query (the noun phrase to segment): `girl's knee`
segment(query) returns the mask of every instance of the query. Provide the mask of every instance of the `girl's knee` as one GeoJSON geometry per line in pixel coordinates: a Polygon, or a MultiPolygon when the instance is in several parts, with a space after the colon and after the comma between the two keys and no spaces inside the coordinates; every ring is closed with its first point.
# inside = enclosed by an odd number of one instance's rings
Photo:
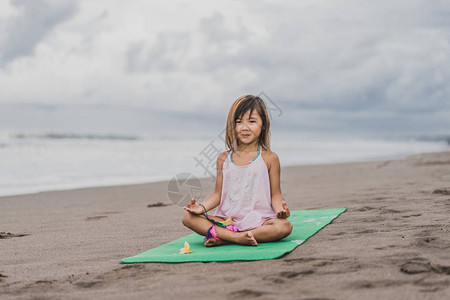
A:
{"type": "Polygon", "coordinates": [[[288,230],[286,230],[290,233],[289,234],[292,232],[293,228],[293,226],[291,222],[287,220],[287,224],[288,230]]]}
{"type": "Polygon", "coordinates": [[[195,215],[190,213],[186,211],[183,216],[182,221],[183,225],[187,226],[186,227],[190,228],[200,221],[201,221],[202,217],[199,215],[195,215]]]}
{"type": "Polygon", "coordinates": [[[183,226],[184,224],[187,228],[188,227],[192,224],[192,220],[194,216],[190,213],[186,211],[183,216],[182,220],[183,226]]]}
{"type": "Polygon", "coordinates": [[[287,236],[292,232],[293,226],[291,222],[287,220],[285,220],[280,224],[281,230],[285,236],[287,236]]]}

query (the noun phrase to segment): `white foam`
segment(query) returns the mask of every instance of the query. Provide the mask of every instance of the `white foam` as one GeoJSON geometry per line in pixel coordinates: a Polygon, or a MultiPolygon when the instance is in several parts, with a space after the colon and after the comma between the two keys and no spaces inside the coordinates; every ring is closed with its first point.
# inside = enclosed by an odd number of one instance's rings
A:
{"type": "MultiPolygon", "coordinates": [[[[46,138],[31,135],[25,138],[18,138],[6,132],[0,132],[0,196],[11,195],[53,190],[112,185],[141,183],[168,180],[180,173],[191,173],[199,177],[209,177],[208,173],[196,163],[193,157],[202,158],[200,153],[212,142],[217,149],[224,151],[224,143],[216,137],[212,139],[178,139],[143,137],[133,140],[120,139],[46,138]]],[[[358,139],[339,139],[299,137],[286,139],[272,139],[272,150],[279,155],[282,166],[369,160],[394,158],[416,153],[448,150],[449,146],[443,142],[366,140],[358,139]]],[[[215,159],[218,155],[213,153],[214,160],[210,161],[209,172],[215,175],[215,159]]]]}

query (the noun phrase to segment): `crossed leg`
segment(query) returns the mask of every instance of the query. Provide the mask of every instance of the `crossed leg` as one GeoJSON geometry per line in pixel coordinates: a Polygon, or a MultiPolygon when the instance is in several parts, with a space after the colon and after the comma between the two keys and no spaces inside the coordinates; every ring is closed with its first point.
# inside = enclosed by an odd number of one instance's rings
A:
{"type": "MultiPolygon", "coordinates": [[[[229,243],[236,243],[238,244],[256,246],[260,242],[271,242],[279,240],[289,235],[292,230],[292,225],[287,219],[271,219],[266,221],[263,225],[250,231],[238,232],[236,233],[221,227],[215,226],[216,231],[221,240],[209,239],[205,242],[205,246],[216,246],[229,243]]],[[[194,215],[188,212],[185,212],[182,222],[186,226],[201,235],[206,236],[208,230],[212,224],[202,215],[194,215]]],[[[219,221],[224,221],[224,219],[217,217],[209,217],[219,221]]]]}
{"type": "Polygon", "coordinates": [[[272,242],[280,240],[288,236],[292,232],[293,227],[290,221],[286,219],[280,219],[269,219],[261,226],[252,230],[253,235],[258,242],[272,242]]]}
{"type": "MultiPolygon", "coordinates": [[[[245,245],[257,246],[257,242],[254,238],[251,232],[233,232],[219,226],[215,226],[216,232],[221,240],[209,239],[205,242],[205,246],[216,246],[228,243],[230,242],[245,245]]],[[[186,211],[184,215],[182,221],[185,226],[191,229],[201,235],[206,236],[207,232],[212,225],[212,223],[206,219],[203,215],[194,215],[186,211]]],[[[213,219],[219,221],[226,221],[219,217],[212,216],[213,219]]]]}

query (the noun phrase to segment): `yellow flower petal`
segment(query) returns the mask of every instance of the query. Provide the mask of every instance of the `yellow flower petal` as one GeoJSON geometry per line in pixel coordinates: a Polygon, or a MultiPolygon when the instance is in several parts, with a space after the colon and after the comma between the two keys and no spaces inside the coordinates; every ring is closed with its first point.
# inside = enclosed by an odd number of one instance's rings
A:
{"type": "Polygon", "coordinates": [[[184,246],[185,247],[180,249],[180,254],[185,254],[192,253],[191,249],[190,251],[190,246],[188,242],[186,241],[185,240],[184,246]]]}

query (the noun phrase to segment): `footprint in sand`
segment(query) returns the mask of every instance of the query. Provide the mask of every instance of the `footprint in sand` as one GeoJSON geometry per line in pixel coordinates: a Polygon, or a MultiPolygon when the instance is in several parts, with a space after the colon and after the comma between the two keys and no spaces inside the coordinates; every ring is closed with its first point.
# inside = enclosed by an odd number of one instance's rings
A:
{"type": "Polygon", "coordinates": [[[403,212],[398,210],[392,209],[387,209],[383,208],[383,210],[382,208],[380,214],[396,214],[401,213],[403,212]]]}
{"type": "Polygon", "coordinates": [[[298,299],[301,300],[334,300],[330,298],[300,298],[302,299],[298,299]]]}
{"type": "Polygon", "coordinates": [[[424,258],[415,258],[405,263],[400,267],[400,271],[407,274],[416,274],[420,273],[429,272],[431,271],[431,268],[430,261],[424,258]]]}
{"type": "Polygon", "coordinates": [[[158,276],[162,273],[164,273],[168,270],[165,269],[155,268],[145,264],[128,264],[128,265],[108,271],[96,277],[94,281],[99,280],[103,282],[113,282],[119,280],[130,278],[138,279],[143,278],[148,279],[154,276],[158,276]]]}
{"type": "Polygon", "coordinates": [[[157,203],[152,203],[147,205],[147,208],[158,207],[164,207],[169,205],[170,204],[166,204],[162,202],[155,202],[157,203]]]}
{"type": "Polygon", "coordinates": [[[429,272],[433,272],[439,274],[450,275],[450,266],[446,266],[437,264],[432,264],[428,259],[424,258],[417,257],[410,260],[402,265],[400,269],[403,272],[407,274],[413,274],[429,272]]]}
{"type": "Polygon", "coordinates": [[[359,281],[355,281],[348,285],[349,290],[350,289],[365,289],[380,288],[384,288],[394,286],[399,286],[410,283],[409,281],[393,280],[372,280],[374,281],[368,280],[357,280],[359,281]]]}
{"type": "Polygon", "coordinates": [[[103,282],[99,280],[97,281],[81,282],[79,282],[75,283],[76,286],[82,288],[91,288],[97,286],[97,287],[101,285],[102,285],[103,282]]]}
{"type": "MultiPolygon", "coordinates": [[[[423,231],[414,235],[416,236],[415,240],[411,243],[415,246],[430,248],[445,249],[446,249],[450,247],[450,242],[439,237],[434,235],[435,232],[428,230],[423,230],[423,231]]],[[[440,224],[439,226],[436,228],[439,228],[440,224]]]]}
{"type": "Polygon", "coordinates": [[[445,266],[437,264],[431,264],[431,267],[434,272],[440,274],[450,275],[450,266],[445,266]]]}
{"type": "Polygon", "coordinates": [[[21,292],[29,292],[34,290],[37,291],[42,292],[47,291],[53,288],[55,283],[58,282],[55,280],[39,280],[25,286],[20,289],[21,292]]]}
{"type": "Polygon", "coordinates": [[[401,217],[403,218],[418,217],[423,215],[421,214],[413,214],[411,215],[407,215],[401,217]]]}
{"type": "Polygon", "coordinates": [[[362,212],[366,211],[369,211],[375,209],[376,209],[376,208],[368,206],[365,206],[363,207],[356,210],[362,212]]]}
{"type": "Polygon", "coordinates": [[[447,189],[444,188],[440,189],[435,189],[433,192],[433,194],[446,195],[450,195],[450,189],[447,189]]]}
{"type": "Polygon", "coordinates": [[[378,230],[370,229],[366,229],[361,231],[356,232],[356,234],[365,234],[376,233],[377,231],[378,230]]]}
{"type": "Polygon", "coordinates": [[[388,250],[400,248],[405,248],[405,246],[397,245],[386,245],[388,246],[377,247],[373,249],[378,250],[388,250]]]}
{"type": "Polygon", "coordinates": [[[6,239],[10,238],[21,237],[27,236],[30,234],[15,234],[8,232],[0,232],[0,239],[6,239]]]}
{"type": "Polygon", "coordinates": [[[348,232],[338,232],[331,235],[335,236],[339,236],[344,235],[348,232]]]}
{"type": "Polygon", "coordinates": [[[263,296],[261,295],[265,294],[264,292],[247,289],[243,289],[241,290],[235,291],[229,294],[230,296],[239,298],[256,297],[263,296]]]}
{"type": "Polygon", "coordinates": [[[297,272],[291,271],[286,271],[279,273],[280,276],[286,278],[294,278],[300,275],[307,275],[315,273],[316,272],[312,269],[308,269],[301,271],[297,272]]]}
{"type": "Polygon", "coordinates": [[[436,292],[442,290],[446,288],[450,285],[450,281],[448,280],[428,281],[424,279],[422,279],[415,282],[414,281],[414,285],[422,287],[424,287],[425,288],[418,291],[422,292],[436,292]]]}
{"type": "Polygon", "coordinates": [[[364,218],[360,219],[361,222],[366,223],[378,223],[386,220],[386,218],[382,217],[366,217],[368,218],[364,218]]]}
{"type": "Polygon", "coordinates": [[[290,264],[293,263],[302,263],[302,264],[310,262],[314,264],[315,265],[320,264],[318,265],[330,264],[334,262],[338,262],[343,260],[347,260],[350,258],[346,257],[333,257],[327,258],[307,257],[303,257],[305,258],[291,259],[286,259],[283,261],[290,264]]]}
{"type": "Polygon", "coordinates": [[[269,277],[264,277],[263,280],[269,281],[277,284],[281,284],[285,282],[285,280],[279,277],[275,276],[267,276],[269,277]]]}
{"type": "Polygon", "coordinates": [[[100,219],[107,218],[107,216],[100,215],[100,216],[87,217],[86,220],[87,221],[99,220],[100,219]]]}

